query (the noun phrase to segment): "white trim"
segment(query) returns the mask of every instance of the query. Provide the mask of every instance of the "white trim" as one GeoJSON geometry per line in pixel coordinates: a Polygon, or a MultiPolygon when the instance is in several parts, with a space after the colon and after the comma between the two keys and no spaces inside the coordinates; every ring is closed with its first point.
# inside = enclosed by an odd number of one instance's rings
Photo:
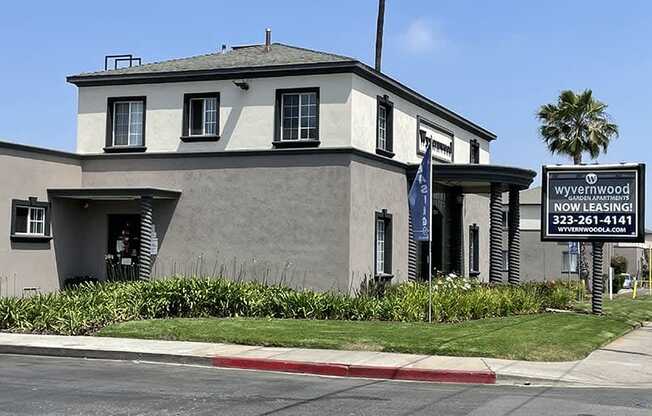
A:
{"type": "Polygon", "coordinates": [[[15,231],[15,235],[26,236],[46,236],[46,207],[35,207],[23,205],[17,205],[16,210],[19,208],[27,209],[28,213],[26,221],[26,232],[15,231]],[[32,224],[41,225],[42,227],[42,232],[32,232],[31,229],[32,224]],[[41,210],[42,214],[41,219],[33,219],[33,212],[41,210]]]}
{"type": "Polygon", "coordinates": [[[280,141],[316,140],[316,138],[309,138],[311,137],[302,138],[301,135],[302,130],[315,130],[316,134],[318,120],[317,119],[318,115],[317,108],[319,105],[317,98],[317,92],[289,92],[281,94],[281,104],[280,127],[280,141]],[[285,96],[295,95],[298,96],[297,130],[297,139],[284,138],[284,126],[283,124],[285,117],[284,113],[285,109],[284,103],[285,101],[285,96]],[[302,96],[308,96],[309,94],[315,97],[315,115],[313,116],[315,119],[315,127],[301,127],[302,111],[302,96]]]}
{"type": "Polygon", "coordinates": [[[189,108],[188,121],[188,136],[198,137],[205,136],[212,136],[218,134],[217,129],[218,105],[218,101],[216,97],[198,97],[194,98],[190,98],[188,104],[189,108]],[[202,110],[201,114],[202,118],[202,133],[193,133],[193,101],[202,101],[202,110]],[[215,131],[212,133],[207,133],[207,102],[209,100],[213,100],[215,103],[215,107],[211,112],[215,113],[214,121],[209,124],[215,124],[215,131]]]}

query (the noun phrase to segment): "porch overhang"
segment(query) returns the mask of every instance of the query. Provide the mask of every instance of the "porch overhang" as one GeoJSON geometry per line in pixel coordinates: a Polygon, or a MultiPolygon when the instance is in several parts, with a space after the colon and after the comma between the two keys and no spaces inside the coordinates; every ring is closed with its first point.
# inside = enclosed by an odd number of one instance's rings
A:
{"type": "Polygon", "coordinates": [[[180,190],[152,187],[82,187],[78,188],[48,188],[47,191],[50,198],[58,198],[88,200],[138,200],[147,197],[154,199],[165,199],[169,200],[178,199],[182,192],[180,190]]]}
{"type": "MultiPolygon", "coordinates": [[[[490,193],[492,185],[503,191],[515,188],[519,190],[528,189],[537,173],[528,169],[507,166],[484,164],[433,164],[433,182],[441,184],[461,188],[462,192],[467,193],[490,193]]],[[[410,169],[415,174],[418,168],[417,164],[410,169]]]]}

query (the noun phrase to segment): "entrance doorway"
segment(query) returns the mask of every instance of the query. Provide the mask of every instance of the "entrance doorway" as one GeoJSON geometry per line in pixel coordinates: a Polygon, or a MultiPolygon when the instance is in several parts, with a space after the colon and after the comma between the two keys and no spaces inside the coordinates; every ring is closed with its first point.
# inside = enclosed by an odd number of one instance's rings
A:
{"type": "Polygon", "coordinates": [[[108,240],[106,260],[106,268],[107,280],[134,280],[138,279],[138,264],[140,244],[140,215],[136,214],[110,214],[108,217],[108,240]]]}

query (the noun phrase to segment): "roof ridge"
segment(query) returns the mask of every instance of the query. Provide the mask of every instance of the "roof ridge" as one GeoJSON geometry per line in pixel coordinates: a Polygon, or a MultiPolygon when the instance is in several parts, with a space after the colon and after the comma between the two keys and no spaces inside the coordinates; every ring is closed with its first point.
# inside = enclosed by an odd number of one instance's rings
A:
{"type": "Polygon", "coordinates": [[[358,59],[352,57],[317,50],[308,48],[291,45],[279,42],[273,42],[272,45],[279,45],[290,48],[300,50],[321,54],[332,56],[334,57],[346,59],[351,61],[360,62],[358,59]]]}

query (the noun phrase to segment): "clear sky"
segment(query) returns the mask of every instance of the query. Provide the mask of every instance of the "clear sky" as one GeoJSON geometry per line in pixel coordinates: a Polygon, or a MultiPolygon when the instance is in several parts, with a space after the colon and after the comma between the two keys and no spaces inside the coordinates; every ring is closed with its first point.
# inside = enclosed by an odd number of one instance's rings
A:
{"type": "MultiPolygon", "coordinates": [[[[652,102],[652,23],[652,1],[619,2],[598,0],[564,1],[433,1],[387,0],[383,71],[420,92],[496,133],[499,137],[492,145],[492,162],[531,168],[539,172],[541,164],[568,162],[562,158],[550,156],[538,136],[535,114],[539,105],[554,100],[561,89],[593,89],[595,96],[609,104],[609,112],[620,127],[621,135],[598,162],[643,161],[652,169],[652,148],[649,137],[652,102]]],[[[0,139],[72,151],[75,140],[76,87],[65,82],[65,75],[103,68],[103,55],[115,53],[133,53],[147,62],[206,53],[217,50],[221,44],[235,45],[262,42],[265,27],[272,27],[274,41],[347,55],[373,65],[377,0],[281,1],[112,1],[102,4],[89,1],[32,2],[7,2],[0,17],[0,139]]],[[[648,203],[648,225],[652,224],[652,203],[648,203]]]]}

